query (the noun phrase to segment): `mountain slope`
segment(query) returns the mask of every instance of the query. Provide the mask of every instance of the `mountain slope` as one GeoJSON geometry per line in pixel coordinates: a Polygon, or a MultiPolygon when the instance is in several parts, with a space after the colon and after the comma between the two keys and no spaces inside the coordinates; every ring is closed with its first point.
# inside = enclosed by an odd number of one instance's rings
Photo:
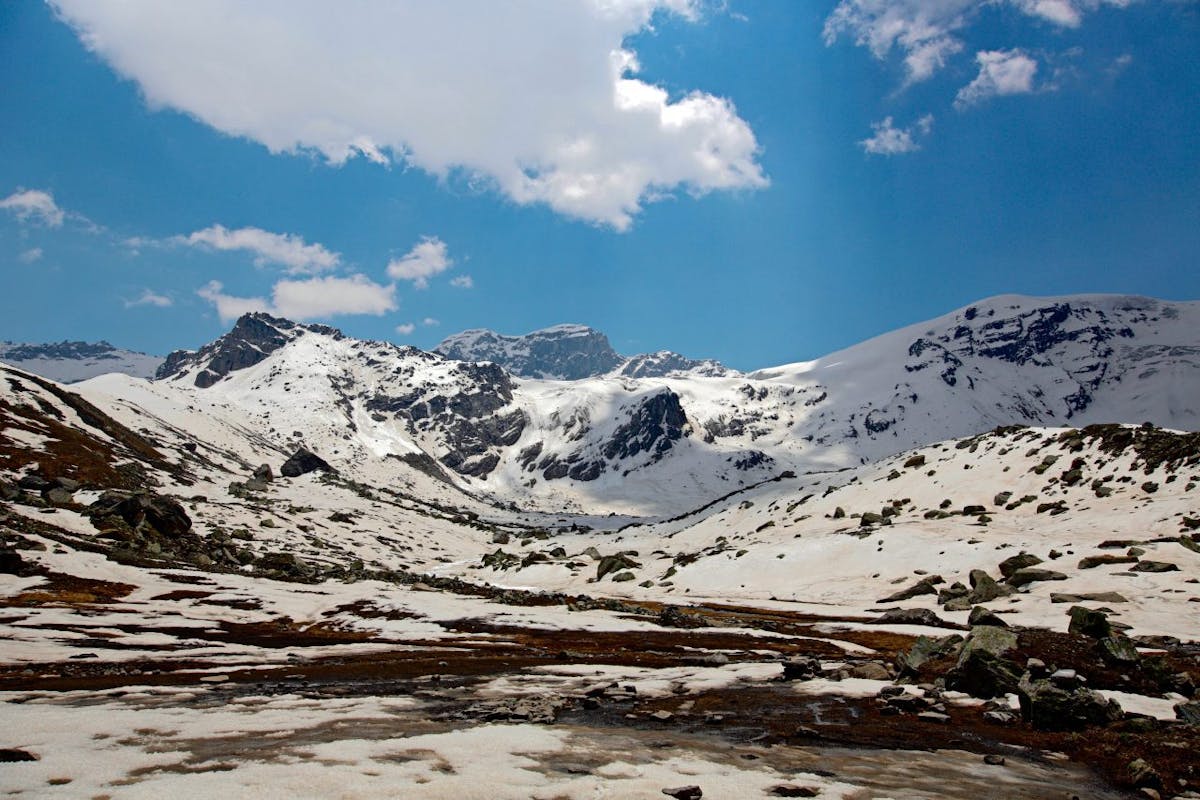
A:
{"type": "Polygon", "coordinates": [[[34,344],[21,344],[10,342],[0,342],[0,361],[61,383],[73,383],[107,373],[121,373],[143,378],[153,378],[163,359],[157,356],[117,348],[105,341],[94,343],[78,341],[65,341],[58,343],[34,344]]]}

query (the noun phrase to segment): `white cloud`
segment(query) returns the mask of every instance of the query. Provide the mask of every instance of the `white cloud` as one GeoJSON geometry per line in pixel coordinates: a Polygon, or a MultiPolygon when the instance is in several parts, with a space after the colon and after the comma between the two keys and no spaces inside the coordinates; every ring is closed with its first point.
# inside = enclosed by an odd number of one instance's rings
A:
{"type": "Polygon", "coordinates": [[[31,264],[41,259],[44,255],[43,249],[39,247],[35,247],[26,250],[19,254],[18,259],[25,264],[31,264]]]}
{"type": "Polygon", "coordinates": [[[147,305],[163,308],[172,306],[173,302],[172,298],[155,292],[149,289],[144,289],[140,295],[134,299],[124,301],[124,307],[129,308],[147,305]]]}
{"type": "Polygon", "coordinates": [[[890,156],[914,152],[921,149],[914,135],[926,135],[931,131],[934,119],[930,113],[918,119],[914,125],[907,128],[898,128],[894,126],[893,118],[889,116],[882,121],[872,125],[874,135],[858,143],[867,153],[890,156]]]}
{"type": "Polygon", "coordinates": [[[426,327],[434,327],[440,325],[440,321],[438,319],[430,317],[425,317],[421,322],[422,325],[426,327]]]}
{"type": "Polygon", "coordinates": [[[396,333],[405,336],[411,335],[415,330],[416,326],[412,323],[402,323],[404,324],[397,325],[395,329],[396,333]]]}
{"type": "Polygon", "coordinates": [[[858,45],[868,47],[876,58],[884,59],[895,49],[903,53],[907,76],[906,83],[914,83],[928,79],[946,64],[949,58],[964,49],[958,33],[973,24],[981,10],[990,7],[1010,6],[1027,15],[1061,27],[1079,27],[1084,14],[1105,5],[1120,8],[1128,7],[1135,0],[841,0],[825,22],[824,35],[827,44],[832,44],[844,35],[852,38],[858,45]]]}
{"type": "Polygon", "coordinates": [[[294,320],[305,320],[357,314],[381,315],[397,308],[394,285],[379,285],[359,273],[346,277],[320,277],[301,280],[281,280],[274,285],[270,302],[260,297],[238,297],[225,294],[221,282],[212,281],[196,292],[200,297],[214,304],[221,319],[226,322],[249,312],[263,311],[294,320]]]}
{"type": "Polygon", "coordinates": [[[466,289],[470,289],[474,287],[474,279],[469,275],[461,275],[455,277],[450,280],[450,285],[457,288],[466,289]]]}
{"type": "Polygon", "coordinates": [[[425,237],[401,258],[391,260],[387,266],[387,276],[397,280],[408,280],[413,282],[415,288],[424,289],[428,287],[428,279],[450,268],[454,264],[448,253],[447,245],[436,237],[425,237]]]}
{"type": "MultiPolygon", "coordinates": [[[[298,235],[273,233],[254,227],[231,229],[217,224],[185,236],[176,237],[173,241],[191,246],[209,247],[224,251],[246,251],[254,254],[256,267],[274,264],[283,266],[289,274],[314,274],[332,269],[340,263],[340,255],[329,250],[319,243],[308,244],[298,235]]],[[[133,246],[144,244],[145,240],[133,239],[133,246]]]]}
{"type": "Polygon", "coordinates": [[[0,201],[0,208],[12,213],[22,222],[32,221],[51,227],[62,227],[66,214],[56,203],[51,194],[42,190],[19,190],[0,201]]]}
{"type": "Polygon", "coordinates": [[[646,203],[680,189],[696,196],[718,190],[766,187],[754,133],[729,100],[699,91],[676,97],[636,76],[639,64],[624,42],[650,26],[656,11],[698,20],[700,0],[530,0],[518,3],[469,0],[331,3],[320,0],[216,0],[164,3],[154,0],[51,0],[60,15],[90,48],[123,76],[136,80],[149,106],[177,108],[223,132],[257,141],[273,152],[312,152],[337,165],[357,155],[381,163],[404,162],[441,178],[457,173],[523,204],[544,203],[559,213],[624,230],[646,203]]]}
{"type": "Polygon", "coordinates": [[[1034,90],[1033,83],[1038,67],[1037,61],[1019,49],[1004,51],[981,51],[975,56],[980,68],[976,78],[958,92],[954,104],[960,109],[976,104],[992,97],[999,96],[1030,93],[1034,90]]]}

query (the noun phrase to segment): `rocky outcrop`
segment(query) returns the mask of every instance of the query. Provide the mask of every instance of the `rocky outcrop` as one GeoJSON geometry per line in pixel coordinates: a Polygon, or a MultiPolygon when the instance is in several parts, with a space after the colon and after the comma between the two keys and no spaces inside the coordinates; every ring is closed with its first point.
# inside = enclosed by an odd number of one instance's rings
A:
{"type": "Polygon", "coordinates": [[[476,362],[491,361],[519,377],[575,380],[605,374],[619,367],[625,360],[612,348],[605,334],[582,325],[561,325],[518,336],[508,336],[485,330],[470,330],[448,338],[436,347],[434,352],[454,360],[476,362]]]}
{"type": "Polygon", "coordinates": [[[283,464],[280,469],[280,475],[287,477],[296,477],[316,471],[333,472],[332,467],[323,459],[305,448],[298,448],[283,464]]]}

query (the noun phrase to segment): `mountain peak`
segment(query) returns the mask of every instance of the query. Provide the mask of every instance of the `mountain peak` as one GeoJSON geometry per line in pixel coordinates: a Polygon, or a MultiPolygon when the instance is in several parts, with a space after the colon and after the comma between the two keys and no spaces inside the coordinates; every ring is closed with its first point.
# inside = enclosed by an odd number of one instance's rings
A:
{"type": "Polygon", "coordinates": [[[200,388],[207,388],[231,372],[255,365],[286,344],[306,334],[315,334],[337,339],[345,338],[341,331],[333,327],[316,324],[303,324],[261,312],[250,312],[239,317],[230,331],[197,351],[181,350],[172,352],[155,374],[155,379],[181,378],[185,375],[194,375],[194,384],[200,388]]]}

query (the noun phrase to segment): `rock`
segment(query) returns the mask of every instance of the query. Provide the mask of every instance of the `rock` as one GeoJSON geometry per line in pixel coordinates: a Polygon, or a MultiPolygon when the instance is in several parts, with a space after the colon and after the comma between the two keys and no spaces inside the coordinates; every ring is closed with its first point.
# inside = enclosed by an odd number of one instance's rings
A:
{"type": "Polygon", "coordinates": [[[315,567],[293,553],[273,552],[264,554],[257,560],[257,566],[263,570],[276,570],[294,577],[310,577],[316,573],[315,567]]]}
{"type": "Polygon", "coordinates": [[[997,494],[993,499],[993,505],[999,508],[1006,506],[1011,499],[1013,493],[1010,491],[1005,491],[997,494]]]}
{"type": "Polygon", "coordinates": [[[944,582],[942,577],[938,575],[934,575],[923,578],[912,585],[878,601],[882,603],[898,602],[922,595],[927,594],[937,594],[935,586],[944,582]]]}
{"type": "Polygon", "coordinates": [[[671,712],[664,710],[658,710],[649,714],[650,718],[660,722],[666,722],[671,720],[675,717],[671,712]]]}
{"type": "Polygon", "coordinates": [[[23,750],[10,748],[0,748],[0,763],[25,762],[32,762],[40,760],[38,756],[23,750]]]}
{"type": "Polygon", "coordinates": [[[60,476],[53,479],[52,483],[57,487],[73,493],[81,488],[81,484],[79,481],[69,478],[60,476]]]}
{"type": "Polygon", "coordinates": [[[1017,721],[1017,716],[1011,712],[996,710],[987,711],[982,715],[984,720],[990,723],[995,724],[1007,725],[1012,724],[1017,721]]]}
{"type": "Polygon", "coordinates": [[[1085,688],[1067,690],[1056,686],[1048,680],[1029,680],[1023,677],[1017,688],[1023,718],[1037,730],[1067,731],[1082,730],[1090,726],[1110,724],[1123,718],[1119,704],[1085,688]]]}
{"type": "Polygon", "coordinates": [[[298,448],[283,464],[280,469],[280,474],[286,477],[296,477],[316,471],[330,472],[334,470],[328,463],[318,456],[305,448],[298,448]]]}
{"type": "Polygon", "coordinates": [[[616,574],[611,578],[612,582],[626,582],[635,580],[636,576],[632,572],[624,571],[616,574]]]}
{"type": "Polygon", "coordinates": [[[1049,670],[1046,664],[1040,659],[1031,656],[1026,663],[1026,671],[1030,673],[1032,677],[1037,678],[1045,677],[1049,675],[1049,670]]]}
{"type": "Polygon", "coordinates": [[[963,507],[962,514],[965,516],[977,516],[986,513],[987,509],[981,505],[968,505],[963,507]]]}
{"type": "Polygon", "coordinates": [[[917,675],[921,666],[929,660],[943,657],[953,652],[963,641],[963,636],[956,634],[936,639],[925,636],[919,636],[909,652],[897,654],[896,663],[902,674],[912,677],[917,675]]]}
{"type": "Polygon", "coordinates": [[[1187,725],[1200,727],[1200,701],[1193,701],[1178,704],[1173,707],[1176,717],[1187,725]]]}
{"type": "Polygon", "coordinates": [[[661,790],[664,795],[672,796],[678,800],[699,800],[703,795],[702,789],[698,786],[694,785],[689,785],[672,788],[664,788],[661,790]]]}
{"type": "Polygon", "coordinates": [[[944,604],[944,609],[949,612],[968,611],[973,607],[970,597],[959,597],[947,600],[944,604]]]}
{"type": "Polygon", "coordinates": [[[1067,576],[1060,572],[1032,567],[1025,567],[1015,571],[1008,579],[1009,585],[1016,587],[1027,585],[1034,582],[1067,580],[1067,576]]]}
{"type": "Polygon", "coordinates": [[[1082,606],[1073,606],[1067,611],[1071,619],[1068,630],[1071,633],[1087,636],[1097,639],[1102,639],[1112,635],[1112,629],[1109,623],[1107,615],[1100,611],[1092,610],[1082,606]]]}
{"type": "Polygon", "coordinates": [[[891,674],[887,668],[883,663],[876,661],[869,661],[851,666],[848,671],[850,677],[854,678],[874,680],[891,680],[891,674]]]}
{"type": "Polygon", "coordinates": [[[971,610],[968,622],[971,627],[980,626],[989,626],[1008,627],[1008,624],[996,614],[983,606],[974,606],[971,610]]]}
{"type": "Polygon", "coordinates": [[[1001,696],[1015,690],[1022,674],[1019,666],[1002,657],[1004,653],[1017,648],[1017,635],[1004,628],[992,626],[979,626],[972,629],[971,633],[964,643],[955,666],[946,676],[946,687],[978,697],[987,698],[1001,696]]]}
{"type": "Polygon", "coordinates": [[[1142,484],[1141,487],[1142,490],[1147,493],[1153,493],[1157,492],[1159,488],[1159,484],[1155,482],[1151,481],[1147,481],[1142,484]]]}
{"type": "Polygon", "coordinates": [[[1162,788],[1162,781],[1157,772],[1143,759],[1139,758],[1130,762],[1127,767],[1127,772],[1130,782],[1137,788],[1147,787],[1152,788],[1162,788]]]}
{"type": "Polygon", "coordinates": [[[983,761],[985,764],[997,766],[1002,766],[1006,764],[1005,757],[994,754],[989,754],[984,756],[983,761]]]}
{"type": "Polygon", "coordinates": [[[1173,563],[1145,560],[1141,560],[1131,570],[1136,572],[1161,573],[1175,571],[1179,570],[1179,566],[1173,563]]]}
{"type": "Polygon", "coordinates": [[[1049,676],[1049,680],[1058,688],[1070,690],[1077,688],[1081,685],[1081,681],[1075,670],[1071,669],[1059,669],[1049,676]]]}
{"type": "Polygon", "coordinates": [[[956,582],[943,589],[938,591],[938,600],[939,604],[944,605],[952,600],[963,598],[970,594],[970,590],[960,582],[956,582]]]}
{"type": "Polygon", "coordinates": [[[491,541],[493,544],[504,545],[509,544],[510,540],[510,536],[507,532],[501,531],[496,531],[493,535],[491,541]]]}
{"type": "Polygon", "coordinates": [[[932,711],[918,712],[917,718],[923,721],[941,724],[947,724],[951,721],[951,717],[943,713],[932,711]]]}
{"type": "Polygon", "coordinates": [[[1000,562],[1000,574],[1006,578],[1011,578],[1017,570],[1035,566],[1042,563],[1041,559],[1031,553],[1022,553],[1007,558],[1000,562]]]}
{"type": "Polygon", "coordinates": [[[1099,643],[1101,650],[1101,654],[1106,662],[1121,664],[1131,664],[1140,661],[1140,656],[1131,640],[1119,633],[1099,639],[1099,643]]]}
{"type": "Polygon", "coordinates": [[[784,680],[806,680],[821,676],[823,671],[819,660],[811,657],[795,657],[784,662],[782,666],[784,680]]]}
{"type": "Polygon", "coordinates": [[[51,487],[51,483],[41,476],[32,474],[28,474],[21,477],[17,480],[17,486],[23,489],[31,491],[42,491],[51,487]]]}
{"type": "Polygon", "coordinates": [[[608,574],[641,567],[642,565],[625,554],[620,552],[620,554],[605,556],[601,557],[597,566],[596,581],[602,580],[608,574]]]}
{"type": "Polygon", "coordinates": [[[1079,569],[1090,569],[1104,565],[1115,564],[1136,563],[1138,560],[1136,556],[1130,556],[1107,554],[1091,556],[1085,557],[1079,561],[1077,565],[1079,569]]]}
{"type": "Polygon", "coordinates": [[[888,610],[870,624],[908,624],[935,627],[946,626],[946,622],[938,617],[932,610],[926,609],[910,608],[888,610]]]}
{"type": "Polygon", "coordinates": [[[270,465],[263,463],[253,471],[253,479],[263,483],[268,483],[274,480],[274,474],[270,465]]]}
{"type": "Polygon", "coordinates": [[[1125,603],[1129,600],[1117,592],[1098,592],[1096,593],[1082,593],[1078,594],[1060,593],[1051,593],[1051,603],[1077,603],[1087,601],[1109,603],[1125,603]]]}
{"type": "Polygon", "coordinates": [[[117,519],[134,531],[149,529],[167,538],[178,539],[190,531],[192,523],[183,506],[174,499],[143,491],[135,493],[106,491],[101,497],[89,506],[86,513],[92,518],[93,524],[102,529],[107,520],[117,519]]]}
{"type": "Polygon", "coordinates": [[[972,591],[967,598],[971,606],[992,601],[1000,597],[1007,596],[1013,593],[1013,589],[997,582],[983,570],[970,570],[969,581],[972,587],[972,591]]]}
{"type": "Polygon", "coordinates": [[[922,454],[918,454],[910,457],[903,464],[903,468],[916,468],[925,465],[926,461],[926,457],[922,454]]]}
{"type": "Polygon", "coordinates": [[[860,527],[865,527],[871,525],[877,525],[882,523],[884,519],[882,515],[874,512],[866,512],[861,515],[860,522],[860,527]]]}
{"type": "Polygon", "coordinates": [[[832,515],[832,519],[840,519],[845,518],[846,514],[845,510],[841,506],[837,506],[832,515]]]}
{"type": "Polygon", "coordinates": [[[48,502],[53,505],[66,505],[74,502],[73,494],[65,489],[58,487],[49,489],[45,493],[45,497],[48,502]]]}
{"type": "Polygon", "coordinates": [[[778,797],[799,798],[811,798],[819,796],[820,790],[819,788],[794,784],[778,784],[767,791],[769,795],[778,797]]]}

